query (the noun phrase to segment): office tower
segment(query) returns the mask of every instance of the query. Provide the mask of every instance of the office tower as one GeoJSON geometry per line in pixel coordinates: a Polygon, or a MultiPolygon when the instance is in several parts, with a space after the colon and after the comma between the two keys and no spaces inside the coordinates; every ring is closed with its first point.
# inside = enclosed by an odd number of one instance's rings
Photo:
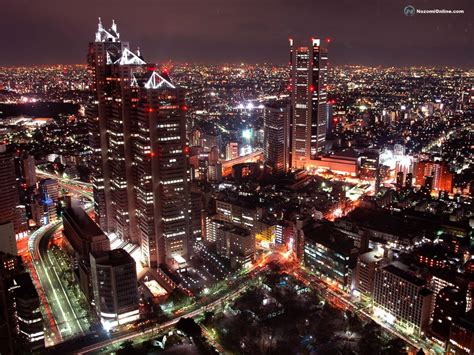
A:
{"type": "Polygon", "coordinates": [[[358,156],[359,177],[363,179],[374,179],[376,176],[377,170],[379,163],[379,152],[374,150],[365,150],[358,156]]]}
{"type": "Polygon", "coordinates": [[[396,322],[408,332],[414,333],[418,335],[426,330],[429,323],[431,308],[434,293],[426,288],[426,281],[412,273],[407,266],[399,262],[394,262],[376,270],[375,276],[374,297],[374,313],[379,317],[390,323],[396,322]]]}
{"type": "Polygon", "coordinates": [[[63,214],[64,234],[73,248],[78,257],[83,258],[89,258],[90,252],[110,250],[110,241],[100,228],[91,219],[85,210],[79,207],[70,204],[64,208],[63,214]]]}
{"type": "MultiPolygon", "coordinates": [[[[93,97],[86,110],[88,120],[90,136],[90,144],[93,151],[91,164],[96,220],[104,231],[113,232],[118,229],[119,236],[130,240],[129,229],[125,226],[129,218],[128,211],[124,205],[128,196],[127,182],[131,180],[130,171],[124,171],[128,162],[130,167],[130,146],[129,119],[131,87],[131,71],[133,67],[139,67],[145,63],[139,56],[129,50],[129,42],[121,42],[116,24],[114,22],[110,29],[106,30],[99,19],[98,29],[96,33],[95,41],[89,44],[88,61],[94,80],[92,85],[93,97]],[[123,135],[126,128],[128,135],[123,135]]],[[[134,198],[129,198],[131,204],[134,198]]]]}
{"type": "Polygon", "coordinates": [[[431,330],[438,338],[444,341],[448,340],[451,324],[466,312],[466,291],[453,287],[446,287],[441,290],[436,297],[431,330]]]}
{"type": "Polygon", "coordinates": [[[59,185],[57,180],[49,178],[45,179],[42,179],[39,183],[39,190],[42,198],[45,199],[49,198],[50,199],[55,203],[57,203],[59,198],[59,185]]]}
{"type": "Polygon", "coordinates": [[[27,157],[23,159],[23,173],[25,180],[26,185],[28,188],[35,187],[37,182],[35,159],[33,155],[28,155],[27,157]]]}
{"type": "Polygon", "coordinates": [[[157,72],[155,66],[147,64],[137,50],[136,54],[129,50],[129,44],[121,41],[115,22],[108,31],[99,23],[96,39],[89,46],[89,64],[94,74],[94,96],[87,110],[89,124],[91,129],[90,142],[93,152],[93,182],[96,220],[106,233],[116,233],[120,239],[140,244],[144,261],[147,265],[155,267],[161,263],[173,261],[174,256],[188,256],[189,220],[188,216],[189,202],[187,156],[189,149],[186,145],[186,106],[184,100],[184,92],[172,84],[167,72],[157,72]]]}
{"type": "Polygon", "coordinates": [[[453,174],[449,170],[448,164],[445,162],[424,161],[416,163],[415,174],[416,185],[425,185],[430,191],[444,191],[451,192],[453,187],[453,174]]]}
{"type": "MultiPolygon", "coordinates": [[[[16,179],[14,158],[11,152],[8,148],[6,144],[0,144],[0,195],[2,199],[0,206],[0,225],[11,223],[13,224],[13,228],[15,235],[20,235],[23,231],[24,226],[16,210],[19,204],[19,192],[16,179]]],[[[2,234],[0,238],[5,237],[2,234]]]]}
{"type": "Polygon", "coordinates": [[[204,211],[204,200],[203,193],[199,191],[193,191],[190,193],[191,207],[190,213],[191,221],[191,229],[193,238],[196,239],[201,238],[202,234],[203,221],[204,211]]]}
{"type": "Polygon", "coordinates": [[[213,146],[215,147],[212,147],[209,153],[208,159],[210,164],[214,164],[220,161],[219,153],[219,149],[217,146],[213,146]]]}
{"type": "Polygon", "coordinates": [[[287,102],[273,102],[265,105],[264,110],[264,157],[265,163],[272,167],[275,171],[286,172],[289,168],[289,108],[287,102]]]}
{"type": "Polygon", "coordinates": [[[226,146],[226,160],[230,160],[235,159],[239,157],[239,144],[236,142],[229,142],[226,146]]]}
{"type": "Polygon", "coordinates": [[[139,316],[138,299],[138,287],[135,260],[123,249],[116,249],[111,251],[91,252],[90,257],[90,262],[92,274],[92,286],[95,303],[96,313],[101,322],[106,329],[137,320],[139,316]]]}
{"type": "Polygon", "coordinates": [[[324,152],[326,140],[327,66],[327,51],[321,44],[321,40],[312,38],[308,44],[304,45],[297,44],[290,38],[290,62],[291,70],[290,77],[291,99],[291,122],[292,126],[291,141],[292,158],[291,167],[295,169],[304,168],[311,165],[310,160],[315,159],[324,152]]]}
{"type": "Polygon", "coordinates": [[[80,287],[88,301],[92,303],[93,298],[90,263],[90,252],[96,252],[107,251],[111,249],[110,242],[108,238],[95,222],[91,219],[86,211],[79,207],[74,205],[69,198],[66,206],[63,211],[63,216],[64,234],[72,247],[71,254],[73,261],[74,268],[77,272],[79,276],[79,283],[80,287]]]}

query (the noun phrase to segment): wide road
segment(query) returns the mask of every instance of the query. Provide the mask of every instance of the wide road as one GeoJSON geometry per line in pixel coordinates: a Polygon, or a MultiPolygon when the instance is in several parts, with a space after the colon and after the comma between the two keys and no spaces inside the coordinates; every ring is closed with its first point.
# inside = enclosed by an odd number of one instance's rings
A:
{"type": "MultiPolygon", "coordinates": [[[[88,331],[87,322],[82,321],[79,312],[79,305],[72,303],[67,291],[67,287],[58,273],[60,269],[60,265],[56,265],[55,259],[50,250],[48,250],[49,242],[54,233],[62,227],[62,221],[58,220],[40,228],[30,235],[28,244],[33,266],[42,290],[47,302],[46,308],[51,311],[56,327],[48,337],[47,345],[53,345],[70,338],[81,335],[88,331]]],[[[90,191],[90,184],[80,182],[64,178],[60,178],[54,175],[40,171],[38,171],[38,176],[53,178],[58,180],[60,185],[71,190],[74,194],[82,196],[92,201],[92,195],[90,191]]],[[[91,210],[91,203],[86,208],[86,210],[91,210]]]]}
{"type": "Polygon", "coordinates": [[[84,347],[78,351],[73,352],[76,354],[85,354],[95,352],[113,344],[120,343],[128,340],[132,340],[145,335],[152,335],[157,332],[161,331],[174,325],[183,317],[190,318],[197,316],[222,304],[221,303],[238,296],[247,289],[247,283],[245,283],[232,292],[221,297],[206,305],[204,305],[182,316],[174,318],[168,321],[151,327],[145,330],[136,330],[131,333],[123,334],[117,333],[113,335],[111,339],[109,339],[84,347]]]}
{"type": "Polygon", "coordinates": [[[51,253],[48,249],[49,242],[54,233],[63,225],[60,223],[55,223],[48,228],[45,228],[42,233],[38,233],[34,237],[32,254],[34,267],[42,288],[54,317],[56,325],[61,335],[61,339],[68,338],[83,334],[86,330],[78,319],[76,307],[71,303],[65,288],[57,271],[58,266],[53,264],[51,253]]]}

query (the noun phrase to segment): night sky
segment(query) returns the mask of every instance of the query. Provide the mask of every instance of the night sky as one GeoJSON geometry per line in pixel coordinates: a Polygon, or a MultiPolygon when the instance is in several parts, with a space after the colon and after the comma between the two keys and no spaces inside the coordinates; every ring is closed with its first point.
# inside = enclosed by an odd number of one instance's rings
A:
{"type": "Polygon", "coordinates": [[[388,66],[423,65],[441,65],[474,67],[474,0],[405,0],[223,0],[1,0],[0,5],[0,65],[21,65],[71,63],[85,63],[88,42],[93,40],[99,15],[108,29],[113,18],[117,21],[121,39],[130,41],[132,48],[140,46],[146,61],[163,61],[215,63],[261,62],[286,63],[288,56],[288,37],[308,39],[312,36],[331,39],[329,56],[331,64],[355,64],[388,66]],[[407,4],[422,9],[464,9],[464,15],[426,15],[404,16],[403,9],[407,4]]]}

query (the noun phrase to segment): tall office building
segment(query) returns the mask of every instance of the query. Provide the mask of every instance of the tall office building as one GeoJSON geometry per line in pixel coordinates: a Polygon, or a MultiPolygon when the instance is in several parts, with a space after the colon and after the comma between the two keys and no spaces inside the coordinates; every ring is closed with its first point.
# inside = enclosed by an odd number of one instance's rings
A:
{"type": "Polygon", "coordinates": [[[415,169],[415,179],[417,185],[424,185],[429,186],[431,191],[444,191],[451,192],[453,188],[453,173],[450,172],[448,164],[445,162],[423,161],[417,163],[415,169]]]}
{"type": "Polygon", "coordinates": [[[42,198],[47,198],[51,199],[54,203],[57,203],[59,198],[59,185],[58,180],[47,178],[48,179],[44,179],[39,182],[39,187],[40,193],[42,198]]]}
{"type": "Polygon", "coordinates": [[[264,110],[264,157],[265,163],[272,167],[275,171],[284,172],[289,169],[289,108],[287,102],[273,102],[265,105],[264,110]]]}
{"type": "Polygon", "coordinates": [[[308,45],[297,44],[290,38],[290,62],[291,70],[290,77],[291,99],[291,126],[292,130],[290,138],[291,142],[291,167],[295,169],[304,168],[311,165],[310,160],[316,159],[325,149],[326,138],[327,70],[327,49],[322,46],[321,40],[312,38],[308,45]]]}
{"type": "Polygon", "coordinates": [[[36,169],[36,164],[34,156],[30,155],[27,155],[23,160],[23,173],[25,180],[26,185],[28,188],[35,187],[37,182],[36,169]]]}
{"type": "Polygon", "coordinates": [[[136,268],[136,264],[133,258],[123,249],[116,249],[107,251],[94,251],[90,253],[90,261],[92,276],[92,286],[95,303],[96,313],[102,324],[107,328],[111,328],[120,324],[124,324],[138,319],[139,315],[138,300],[139,302],[136,268]]]}
{"type": "MultiPolygon", "coordinates": [[[[14,234],[19,235],[23,230],[23,224],[17,211],[20,202],[19,197],[19,192],[16,178],[14,158],[10,150],[8,149],[6,144],[0,144],[0,195],[2,198],[0,205],[0,225],[4,225],[9,223],[13,223],[14,234]]],[[[4,234],[1,238],[7,237],[4,234]]]]}
{"type": "Polygon", "coordinates": [[[239,146],[238,142],[229,142],[226,146],[226,160],[230,160],[235,159],[239,157],[239,146]]]}
{"type": "Polygon", "coordinates": [[[122,42],[115,23],[107,31],[99,21],[96,39],[89,46],[89,65],[94,75],[94,96],[87,110],[90,132],[90,142],[93,152],[93,180],[96,220],[104,231],[117,234],[120,239],[140,244],[144,260],[147,265],[155,267],[162,263],[171,261],[176,257],[187,257],[190,251],[188,247],[189,225],[189,197],[187,160],[188,148],[186,144],[186,108],[183,90],[174,86],[166,72],[159,72],[154,65],[146,64],[139,51],[131,52],[127,42],[122,42]]]}

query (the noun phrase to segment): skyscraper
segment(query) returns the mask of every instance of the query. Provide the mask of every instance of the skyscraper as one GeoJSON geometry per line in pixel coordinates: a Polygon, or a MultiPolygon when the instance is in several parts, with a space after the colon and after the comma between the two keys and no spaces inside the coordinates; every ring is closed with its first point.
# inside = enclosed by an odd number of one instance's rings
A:
{"type": "Polygon", "coordinates": [[[284,172],[289,169],[289,108],[287,102],[275,102],[265,105],[264,112],[264,155],[265,163],[271,166],[275,171],[284,172]]]}
{"type": "Polygon", "coordinates": [[[93,153],[93,180],[96,220],[104,231],[117,234],[120,239],[141,245],[143,258],[147,265],[156,267],[161,263],[173,261],[173,257],[188,255],[189,220],[188,216],[189,204],[186,133],[186,108],[183,90],[173,85],[166,71],[158,72],[155,65],[146,64],[138,49],[135,53],[129,50],[129,43],[121,42],[115,21],[107,31],[99,20],[95,41],[89,44],[89,64],[94,76],[94,96],[87,110],[90,132],[90,142],[93,153]]]}
{"type": "Polygon", "coordinates": [[[295,169],[304,168],[311,165],[310,161],[315,159],[325,150],[326,134],[327,74],[327,49],[321,45],[321,40],[312,38],[308,46],[297,44],[290,38],[290,63],[291,69],[290,78],[291,100],[291,156],[291,166],[295,169]]]}
{"type": "MultiPolygon", "coordinates": [[[[0,205],[0,225],[4,225],[9,223],[13,224],[15,234],[22,232],[22,223],[16,210],[19,204],[19,192],[16,179],[14,158],[11,152],[8,148],[6,144],[0,144],[0,195],[2,198],[0,205]]],[[[1,237],[7,237],[5,236],[0,236],[1,237]]]]}

